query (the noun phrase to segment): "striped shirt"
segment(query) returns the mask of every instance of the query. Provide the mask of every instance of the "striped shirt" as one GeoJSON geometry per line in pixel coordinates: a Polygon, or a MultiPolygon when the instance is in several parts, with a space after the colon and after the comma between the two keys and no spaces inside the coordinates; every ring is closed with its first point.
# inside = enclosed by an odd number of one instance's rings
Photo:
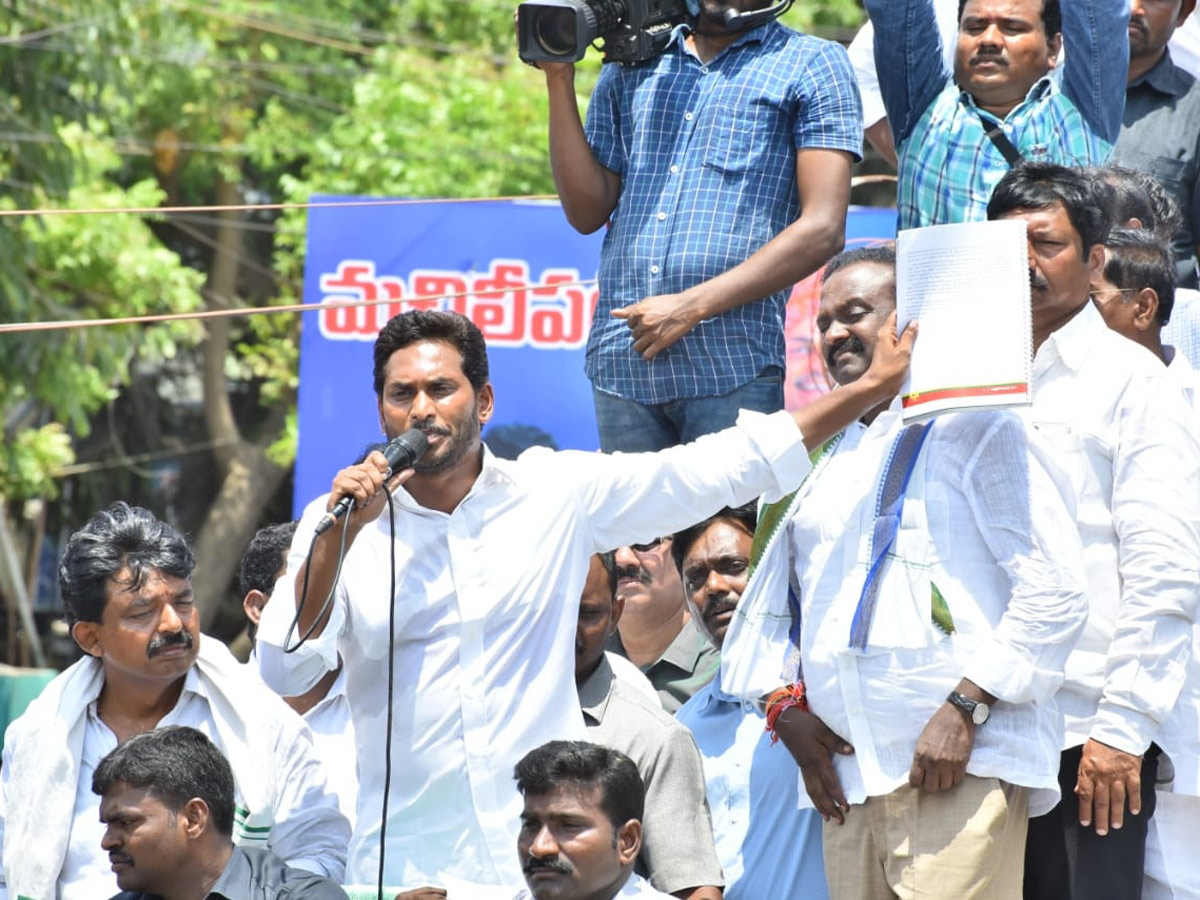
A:
{"type": "Polygon", "coordinates": [[[611,317],[611,310],[657,295],[676,293],[712,278],[741,263],[800,216],[795,152],[803,147],[841,150],[860,156],[862,111],[846,52],[837,44],[803,35],[772,22],[747,32],[706,64],[686,47],[686,26],[677,27],[665,52],[653,63],[640,67],[604,66],[587,111],[586,135],[598,162],[622,177],[621,192],[602,248],[599,274],[600,296],[587,350],[586,371],[597,389],[645,404],[725,394],[753,380],[766,366],[784,366],[785,291],[739,307],[702,323],[649,363],[635,351],[627,323],[611,317]]]}
{"type": "Polygon", "coordinates": [[[899,154],[898,225],[900,229],[984,219],[991,191],[1011,166],[986,136],[981,114],[990,126],[997,123],[1026,160],[1072,166],[1101,164],[1108,158],[1121,126],[1128,63],[1127,0],[1079,0],[1062,4],[1064,65],[1036,82],[1023,101],[1001,121],[978,107],[971,96],[955,84],[938,48],[929,39],[938,33],[931,0],[868,0],[866,5],[877,32],[893,38],[875,43],[876,70],[883,74],[880,85],[899,154]]]}

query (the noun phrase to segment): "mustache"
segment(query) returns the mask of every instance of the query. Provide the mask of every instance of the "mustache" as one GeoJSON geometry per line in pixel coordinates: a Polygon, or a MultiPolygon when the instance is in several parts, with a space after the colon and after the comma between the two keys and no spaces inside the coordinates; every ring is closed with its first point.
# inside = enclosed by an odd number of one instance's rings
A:
{"type": "Polygon", "coordinates": [[[179,645],[191,650],[194,643],[192,635],[185,630],[162,636],[156,635],[148,644],[146,652],[148,658],[152,658],[163,651],[179,645]]]}
{"type": "Polygon", "coordinates": [[[735,610],[738,604],[738,597],[729,597],[708,604],[703,614],[703,619],[713,619],[728,612],[735,610]]]}
{"type": "Polygon", "coordinates": [[[633,578],[643,584],[650,584],[652,579],[648,571],[643,567],[639,565],[631,565],[617,568],[617,576],[618,580],[625,578],[633,578]]]}
{"type": "Polygon", "coordinates": [[[865,353],[865,346],[860,339],[852,335],[838,341],[830,346],[825,355],[826,364],[832,368],[834,359],[838,354],[844,350],[860,354],[865,353]]]}
{"type": "Polygon", "coordinates": [[[132,866],[133,864],[133,859],[127,852],[121,851],[111,851],[109,855],[110,864],[119,863],[132,866]]]}
{"type": "Polygon", "coordinates": [[[1049,284],[1044,278],[1034,271],[1030,269],[1029,276],[1031,289],[1036,290],[1045,290],[1049,288],[1049,284]]]}
{"type": "Polygon", "coordinates": [[[411,427],[422,432],[426,435],[437,435],[448,436],[451,434],[450,429],[443,426],[439,426],[431,422],[429,423],[414,423],[411,427]]]}
{"type": "Polygon", "coordinates": [[[1144,36],[1148,34],[1148,28],[1143,17],[1139,16],[1131,16],[1128,27],[1135,29],[1144,36]]]}
{"type": "Polygon", "coordinates": [[[529,875],[542,871],[552,872],[568,876],[574,873],[573,867],[567,862],[556,857],[549,859],[538,859],[530,857],[522,866],[524,874],[529,875]]]}
{"type": "Polygon", "coordinates": [[[975,65],[982,62],[993,62],[1002,66],[1008,66],[1008,62],[1004,57],[1002,53],[997,52],[981,51],[972,56],[968,65],[975,65]]]}

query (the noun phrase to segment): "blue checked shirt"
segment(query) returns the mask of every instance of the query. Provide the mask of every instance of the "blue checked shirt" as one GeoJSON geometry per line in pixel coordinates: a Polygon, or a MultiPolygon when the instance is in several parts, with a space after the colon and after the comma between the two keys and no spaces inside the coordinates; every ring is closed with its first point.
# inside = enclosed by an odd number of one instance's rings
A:
{"type": "Polygon", "coordinates": [[[602,249],[599,273],[600,295],[587,350],[586,371],[597,389],[644,404],[726,394],[749,382],[769,366],[784,367],[785,347],[783,332],[786,291],[709,318],[649,363],[635,351],[627,323],[610,317],[611,310],[657,295],[683,291],[740,264],[800,216],[795,153],[800,148],[836,149],[860,156],[862,110],[851,67],[842,46],[795,32],[773,22],[747,32],[706,65],[685,47],[685,26],[676,29],[664,54],[643,68],[605,64],[588,107],[585,131],[599,163],[622,177],[621,191],[602,249]]]}
{"type": "MultiPolygon", "coordinates": [[[[994,187],[1010,166],[986,135],[973,98],[956,86],[933,39],[938,34],[931,0],[867,0],[866,6],[877,33],[890,39],[875,41],[875,58],[884,103],[897,145],[899,163],[898,222],[899,229],[985,219],[987,203],[994,187]]],[[[1068,0],[1062,3],[1064,56],[1063,68],[1039,80],[1002,122],[1003,131],[1026,159],[1072,166],[1101,164],[1108,158],[1121,127],[1128,62],[1128,0],[1068,0]]],[[[990,124],[1000,120],[986,112],[982,113],[990,124]]]]}

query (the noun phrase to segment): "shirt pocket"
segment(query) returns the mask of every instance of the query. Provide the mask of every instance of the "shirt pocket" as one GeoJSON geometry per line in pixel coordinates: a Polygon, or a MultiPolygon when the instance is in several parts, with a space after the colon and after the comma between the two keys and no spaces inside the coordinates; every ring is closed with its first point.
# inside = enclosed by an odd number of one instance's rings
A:
{"type": "Polygon", "coordinates": [[[733,175],[764,170],[768,163],[770,142],[763,137],[771,126],[770,120],[776,113],[769,103],[761,102],[744,105],[724,107],[715,112],[700,134],[704,166],[723,173],[733,175]]]}

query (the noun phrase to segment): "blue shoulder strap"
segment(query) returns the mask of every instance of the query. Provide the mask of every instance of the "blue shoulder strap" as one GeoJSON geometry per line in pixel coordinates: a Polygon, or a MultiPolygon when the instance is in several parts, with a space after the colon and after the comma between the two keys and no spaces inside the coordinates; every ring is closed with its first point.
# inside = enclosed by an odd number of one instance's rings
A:
{"type": "Polygon", "coordinates": [[[897,437],[891,450],[877,497],[875,518],[871,542],[871,562],[851,626],[849,647],[865,651],[876,606],[879,587],[879,577],[890,549],[898,533],[905,494],[921,448],[932,422],[906,426],[897,437]]]}

